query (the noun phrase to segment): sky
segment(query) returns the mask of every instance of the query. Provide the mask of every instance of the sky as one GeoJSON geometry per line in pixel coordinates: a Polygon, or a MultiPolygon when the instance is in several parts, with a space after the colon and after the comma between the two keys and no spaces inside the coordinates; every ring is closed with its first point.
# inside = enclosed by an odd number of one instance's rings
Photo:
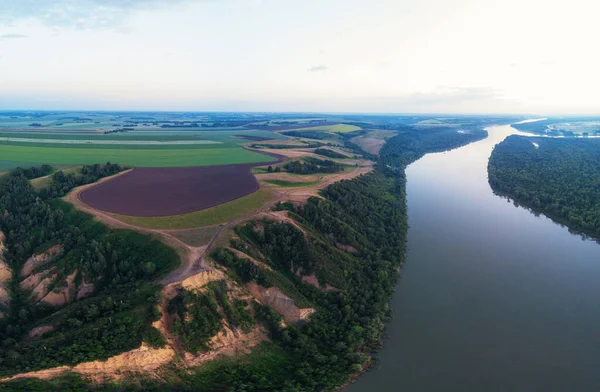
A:
{"type": "Polygon", "coordinates": [[[600,52],[598,48],[600,3],[593,0],[191,0],[0,0],[0,109],[262,111],[394,113],[455,113],[600,114],[600,52]]]}

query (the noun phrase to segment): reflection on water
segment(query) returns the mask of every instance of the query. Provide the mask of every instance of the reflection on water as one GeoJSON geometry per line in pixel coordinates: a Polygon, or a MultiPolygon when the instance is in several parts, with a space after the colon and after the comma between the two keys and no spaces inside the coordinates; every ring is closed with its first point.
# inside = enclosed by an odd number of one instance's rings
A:
{"type": "Polygon", "coordinates": [[[487,182],[487,161],[494,146],[510,134],[520,133],[509,126],[488,127],[488,139],[449,152],[427,155],[407,169],[407,193],[409,216],[408,254],[402,277],[392,301],[394,317],[387,330],[388,335],[375,368],[361,377],[348,391],[600,391],[600,283],[600,245],[573,235],[564,227],[513,204],[510,200],[494,195],[487,182]]]}

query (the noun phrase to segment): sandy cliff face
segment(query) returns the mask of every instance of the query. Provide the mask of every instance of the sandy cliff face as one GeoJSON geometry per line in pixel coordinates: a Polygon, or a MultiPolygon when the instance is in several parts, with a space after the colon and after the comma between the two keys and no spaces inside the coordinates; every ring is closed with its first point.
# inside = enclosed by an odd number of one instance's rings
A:
{"type": "Polygon", "coordinates": [[[307,318],[316,311],[312,308],[299,308],[291,298],[287,296],[277,287],[265,288],[253,282],[246,283],[247,290],[257,299],[262,303],[270,306],[278,313],[283,316],[286,322],[296,322],[307,318]]]}
{"type": "Polygon", "coordinates": [[[41,301],[54,306],[60,306],[71,302],[75,296],[77,290],[75,286],[74,281],[78,271],[76,269],[73,273],[66,278],[67,286],[63,288],[58,291],[51,291],[41,299],[41,301]]]}
{"type": "Polygon", "coordinates": [[[224,273],[220,271],[215,269],[203,271],[184,280],[183,279],[182,286],[183,288],[189,290],[199,289],[210,282],[225,279],[224,273]]]}
{"type": "Polygon", "coordinates": [[[28,276],[38,267],[44,265],[48,263],[55,257],[59,255],[63,250],[62,245],[56,245],[49,249],[45,252],[37,255],[34,255],[27,260],[22,269],[19,276],[24,277],[28,276]]]}
{"type": "Polygon", "coordinates": [[[0,232],[0,318],[4,317],[5,312],[1,311],[9,307],[10,296],[8,290],[8,285],[12,279],[12,270],[5,261],[3,256],[5,249],[5,244],[6,238],[3,232],[0,232]]]}

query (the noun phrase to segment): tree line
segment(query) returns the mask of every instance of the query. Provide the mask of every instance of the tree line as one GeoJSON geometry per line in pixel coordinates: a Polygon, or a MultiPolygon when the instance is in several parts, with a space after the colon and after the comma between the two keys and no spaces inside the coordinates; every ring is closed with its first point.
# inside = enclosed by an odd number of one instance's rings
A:
{"type": "Polygon", "coordinates": [[[600,139],[535,138],[512,135],[496,146],[493,151],[488,164],[488,176],[490,185],[495,192],[507,196],[539,213],[543,213],[554,219],[566,224],[572,228],[600,238],[600,139]]]}

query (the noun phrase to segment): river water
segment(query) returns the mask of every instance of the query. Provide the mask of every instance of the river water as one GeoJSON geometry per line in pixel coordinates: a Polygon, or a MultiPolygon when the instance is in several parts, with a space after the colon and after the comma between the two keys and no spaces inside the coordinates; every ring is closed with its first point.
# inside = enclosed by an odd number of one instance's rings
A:
{"type": "Polygon", "coordinates": [[[386,329],[388,337],[379,353],[376,366],[346,390],[351,392],[370,391],[482,391],[600,391],[600,244],[570,233],[566,228],[493,194],[487,180],[487,163],[493,147],[507,136],[519,132],[509,126],[488,127],[489,138],[449,152],[427,155],[407,168],[407,198],[409,219],[408,252],[402,275],[391,303],[394,319],[386,329]]]}

